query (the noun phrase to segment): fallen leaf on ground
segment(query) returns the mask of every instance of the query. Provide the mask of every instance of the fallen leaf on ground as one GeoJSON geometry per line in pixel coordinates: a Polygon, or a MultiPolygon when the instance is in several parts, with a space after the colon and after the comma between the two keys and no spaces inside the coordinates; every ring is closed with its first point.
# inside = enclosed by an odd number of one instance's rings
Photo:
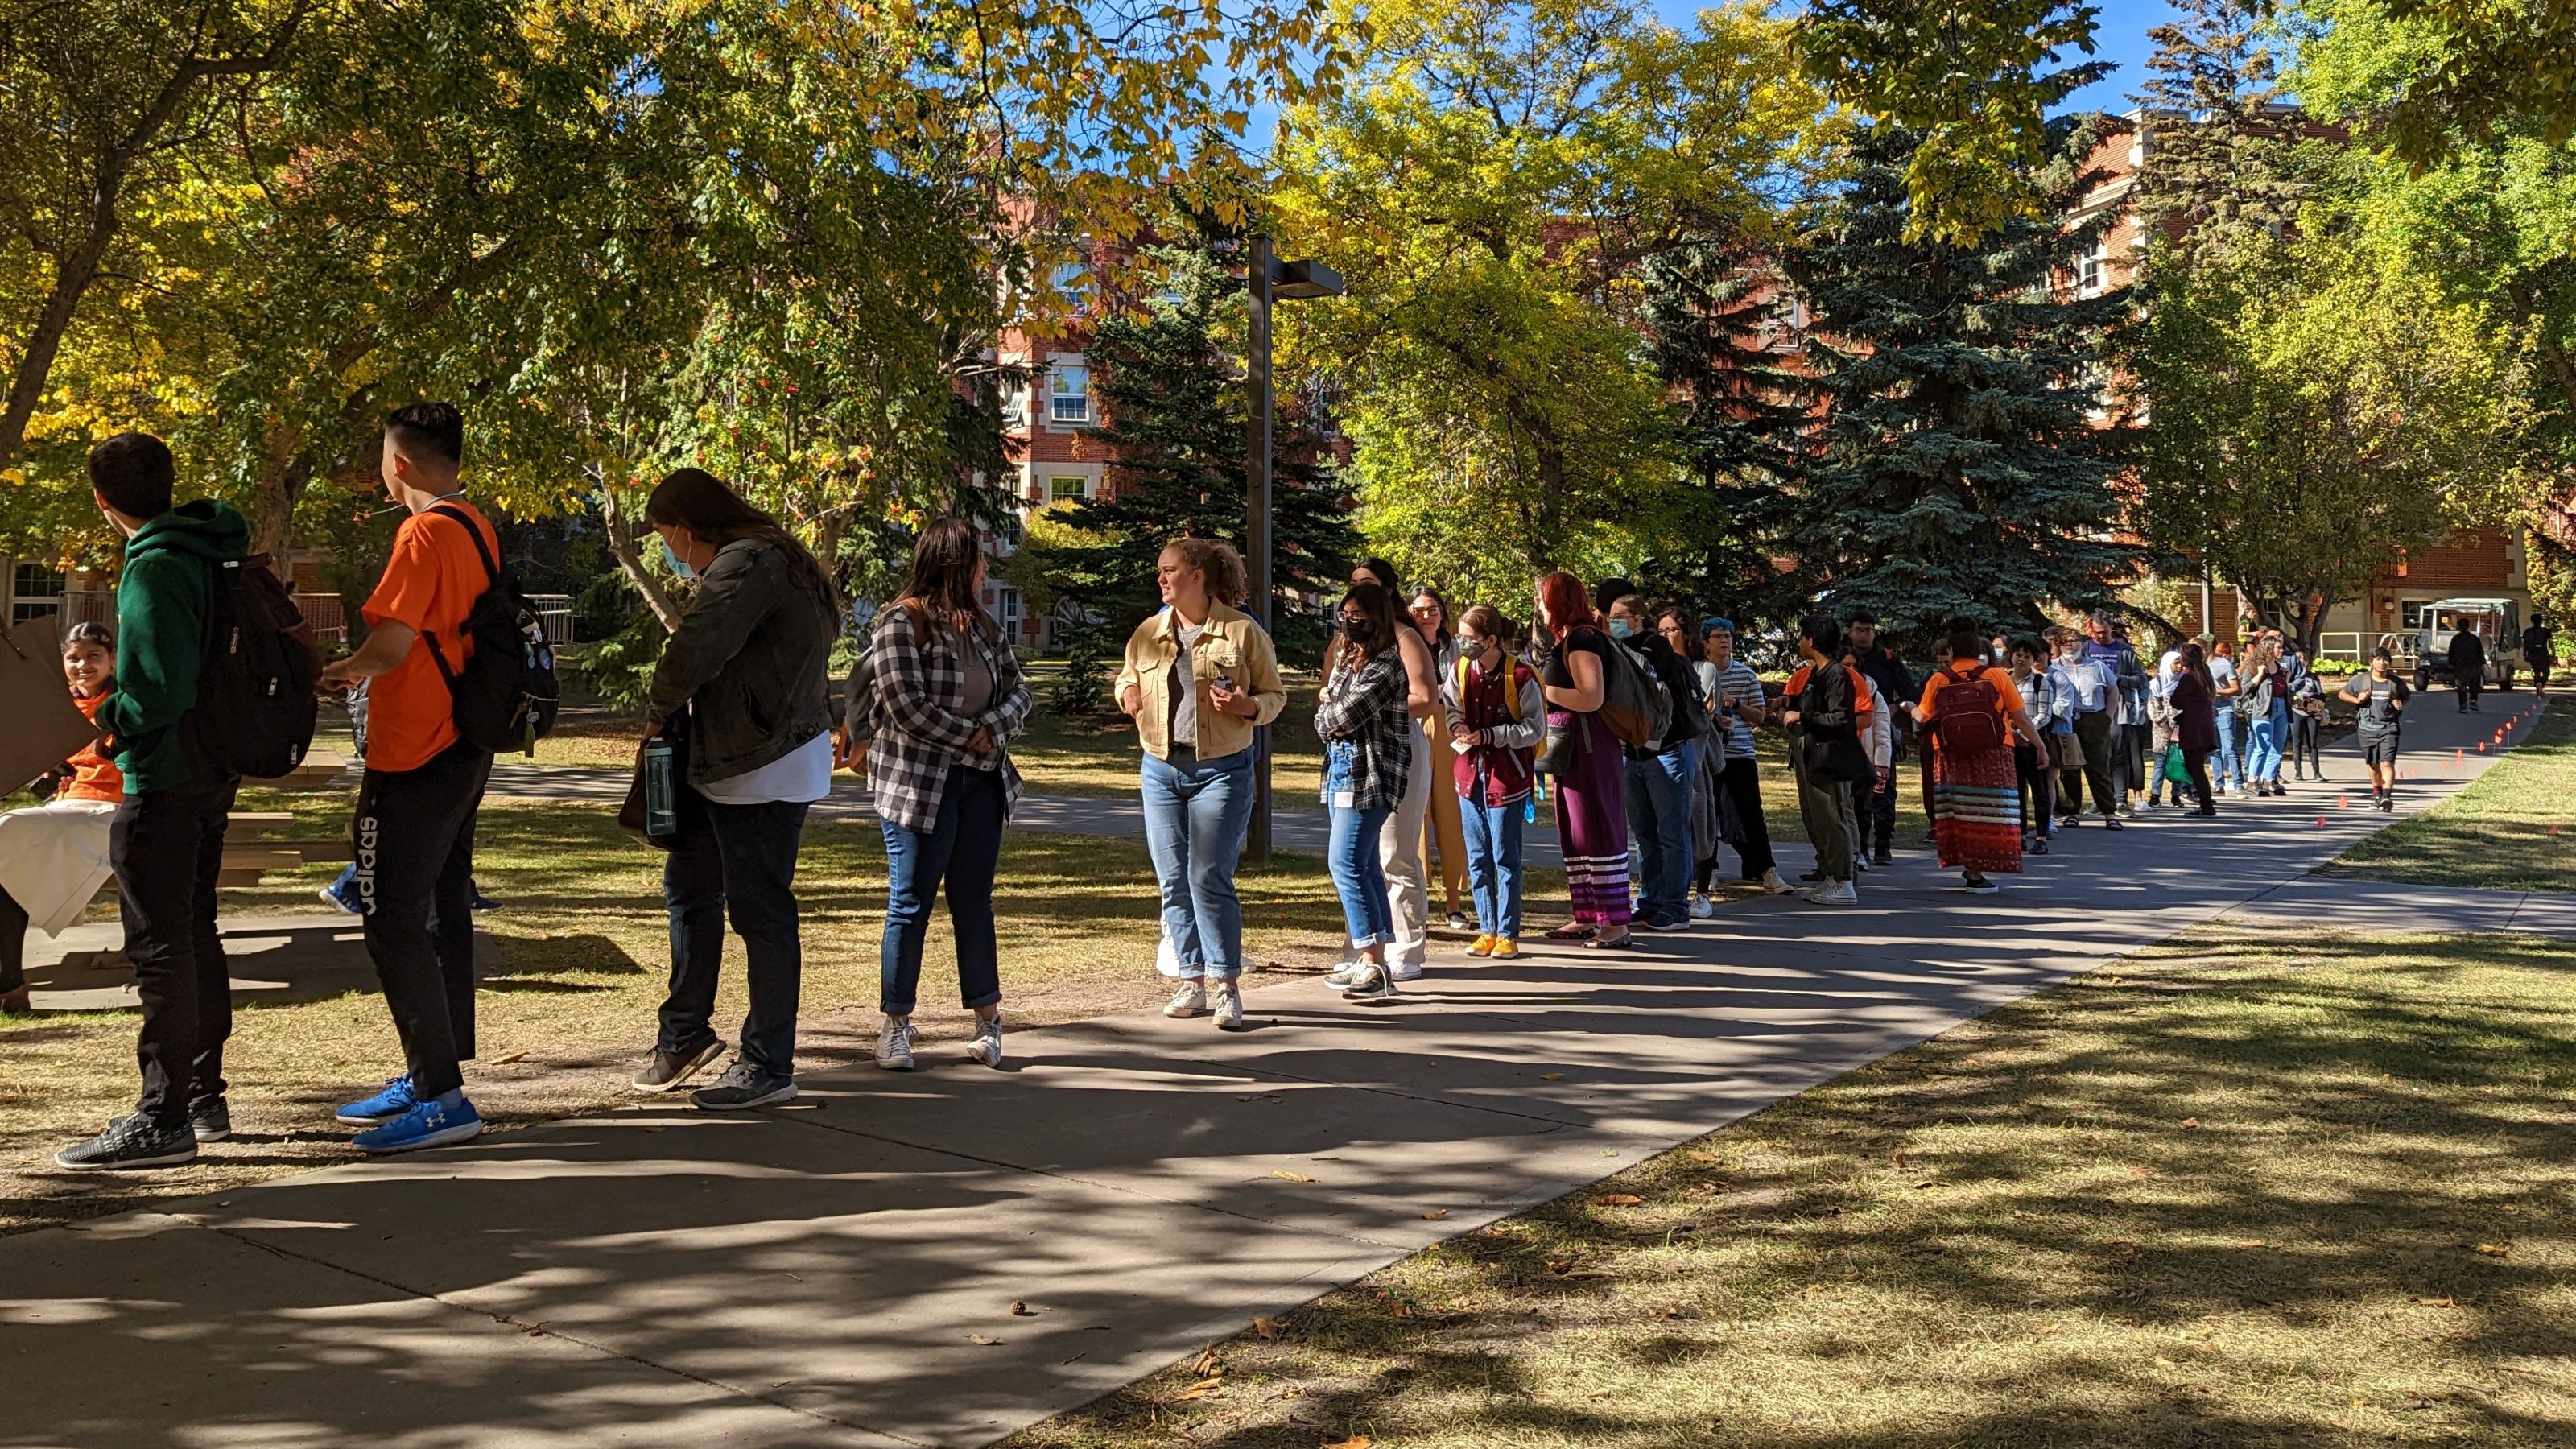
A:
{"type": "Polygon", "coordinates": [[[2481,1255],[2499,1258],[2509,1256],[2510,1250],[2508,1246],[2499,1244],[2479,1243],[2474,1246],[2474,1250],[2481,1255]]]}
{"type": "Polygon", "coordinates": [[[1201,1392],[1218,1387],[1222,1382],[1221,1378],[1215,1377],[1209,1377],[1190,1385],[1190,1391],[1201,1392]]]}
{"type": "Polygon", "coordinates": [[[1250,1326],[1257,1337],[1267,1340],[1279,1338],[1284,1330],[1279,1320],[1265,1317],[1256,1317],[1250,1326]]]}
{"type": "Polygon", "coordinates": [[[1393,1316],[1402,1319],[1409,1319],[1415,1316],[1409,1305],[1400,1301],[1394,1304],[1392,1310],[1393,1316]]]}
{"type": "Polygon", "coordinates": [[[2441,1297],[2420,1297],[2414,1301],[2420,1305],[2442,1307],[2447,1308],[2456,1306],[2455,1298],[2448,1296],[2441,1297]]]}
{"type": "Polygon", "coordinates": [[[1548,1081],[1552,1082],[1564,1080],[1565,1073],[1547,1073],[1541,1075],[1540,1079],[1544,1081],[1548,1081]]]}
{"type": "Polygon", "coordinates": [[[1554,1260],[1547,1263],[1547,1269],[1550,1273],[1561,1275],[1570,1271],[1573,1265],[1572,1260],[1554,1260]]]}
{"type": "Polygon", "coordinates": [[[1608,1193],[1594,1196],[1591,1200],[1593,1206],[1641,1206],[1644,1200],[1641,1196],[1625,1193],[1608,1193]]]}
{"type": "Polygon", "coordinates": [[[1207,1396],[1208,1390],[1205,1386],[1196,1386],[1175,1395],[1170,1402],[1176,1403],[1189,1402],[1201,1399],[1207,1396]]]}
{"type": "Polygon", "coordinates": [[[1422,1219],[1428,1221],[1444,1221],[1451,1215],[1448,1209],[1434,1209],[1421,1214],[1422,1219]]]}
{"type": "Polygon", "coordinates": [[[1217,1370],[1213,1344],[1203,1349],[1193,1362],[1191,1369],[1193,1374],[1204,1378],[1215,1374],[1217,1370]]]}
{"type": "Polygon", "coordinates": [[[505,1064],[514,1063],[525,1059],[528,1054],[524,1051],[516,1051],[492,1059],[493,1064],[505,1064]]]}
{"type": "Polygon", "coordinates": [[[1287,1181],[1304,1183],[1318,1181],[1314,1177],[1284,1169],[1278,1169],[1273,1171],[1271,1175],[1275,1178],[1287,1181]]]}
{"type": "Polygon", "coordinates": [[[1347,1439],[1323,1444],[1320,1449],[1371,1449],[1372,1440],[1365,1435],[1356,1435],[1347,1439]]]}
{"type": "Polygon", "coordinates": [[[2163,1357],[2157,1357],[2153,1361],[2158,1368],[2171,1369],[2178,1367],[2174,1361],[2163,1357]]]}
{"type": "Polygon", "coordinates": [[[1013,1316],[1024,1317],[1035,1316],[1035,1311],[1029,1308],[1024,1301],[1014,1301],[1010,1306],[1010,1311],[1013,1316]]]}
{"type": "Polygon", "coordinates": [[[970,1341],[980,1346],[991,1346],[998,1345],[1001,1341],[998,1337],[979,1333],[970,1335],[970,1341]]]}
{"type": "Polygon", "coordinates": [[[2181,1124],[2185,1129],[2197,1129],[2201,1127],[2200,1120],[2196,1117],[2186,1117],[2181,1124]]]}

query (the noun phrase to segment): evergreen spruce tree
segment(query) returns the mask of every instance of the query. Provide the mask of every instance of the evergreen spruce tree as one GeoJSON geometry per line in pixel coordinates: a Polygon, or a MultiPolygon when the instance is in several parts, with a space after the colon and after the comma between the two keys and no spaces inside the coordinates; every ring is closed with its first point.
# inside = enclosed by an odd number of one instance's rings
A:
{"type": "MultiPolygon", "coordinates": [[[[1154,571],[1161,548],[1176,535],[1216,538],[1244,546],[1248,410],[1246,389],[1223,333],[1229,314],[1240,314],[1243,284],[1207,246],[1162,247],[1154,255],[1165,285],[1145,315],[1105,318],[1086,347],[1107,415],[1098,437],[1110,454],[1108,496],[1081,501],[1061,514],[1081,541],[1034,546],[1036,564],[1054,593],[1077,604],[1088,618],[1067,641],[1072,667],[1059,708],[1096,708],[1106,700],[1094,677],[1119,656],[1129,632],[1160,604],[1154,571]]],[[[1295,398],[1281,397],[1275,414],[1272,524],[1274,581],[1279,591],[1318,594],[1339,589],[1360,547],[1347,500],[1333,487],[1324,442],[1295,398]]],[[[1310,661],[1321,657],[1322,629],[1301,612],[1279,608],[1274,622],[1283,659],[1310,661]]]]}
{"type": "Polygon", "coordinates": [[[1802,579],[1839,613],[1864,606],[1918,648],[1955,615],[1993,626],[2037,622],[2049,604],[2085,607],[2107,600],[2141,555],[2113,535],[2117,504],[2107,476],[2110,435],[2099,423],[2104,338],[2128,304],[2120,290],[2082,298],[2066,285],[2111,218],[2071,227],[2061,222],[2093,182],[2082,163],[2101,132],[2097,118],[2052,121],[2056,159],[2039,178],[2048,213],[2010,219],[1969,246],[1905,241],[1910,134],[1886,125],[1864,127],[1852,142],[1852,178],[1787,261],[1813,315],[1808,360],[1829,413],[1789,500],[1797,518],[1788,539],[1802,579]]]}
{"type": "Polygon", "coordinates": [[[2137,96],[2147,133],[2136,193],[2139,220],[2149,241],[2148,271],[2191,270],[2203,257],[2271,244],[2292,222],[2311,189],[2303,177],[2298,117],[2280,104],[2275,57],[2265,44],[2270,5],[2264,0],[2175,0],[2178,19],[2147,32],[2155,47],[2145,65],[2149,79],[2137,96]]]}

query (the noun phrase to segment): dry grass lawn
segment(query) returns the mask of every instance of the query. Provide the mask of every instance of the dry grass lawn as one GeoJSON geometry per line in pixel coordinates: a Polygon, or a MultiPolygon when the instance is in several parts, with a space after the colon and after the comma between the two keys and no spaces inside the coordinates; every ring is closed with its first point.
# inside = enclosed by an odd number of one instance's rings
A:
{"type": "MultiPolygon", "coordinates": [[[[2361,840],[2320,873],[2419,884],[2576,893],[2576,703],[2558,699],[2506,757],[2465,788],[2435,806],[2361,840]]],[[[2438,771],[2438,758],[2421,756],[2410,763],[2418,771],[2438,771]]],[[[2425,696],[2421,707],[2446,707],[2438,696],[2425,696]]]]}
{"type": "Polygon", "coordinates": [[[1338,1442],[1407,1449],[1690,1449],[1694,1446],[2341,1446],[2366,1443],[2568,1445],[2576,1428],[2576,945],[2525,938],[2285,942],[2208,936],[2131,959],[1871,1066],[1528,1215],[1459,1237],[1108,1398],[1007,1440],[1010,1449],[1310,1449],[1338,1442]]]}

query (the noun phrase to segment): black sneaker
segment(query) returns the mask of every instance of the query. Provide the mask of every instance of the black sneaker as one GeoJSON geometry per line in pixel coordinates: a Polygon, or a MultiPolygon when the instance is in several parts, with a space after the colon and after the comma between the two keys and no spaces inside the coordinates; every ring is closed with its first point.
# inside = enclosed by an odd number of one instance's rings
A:
{"type": "Polygon", "coordinates": [[[57,1166],[78,1171],[124,1170],[188,1165],[197,1158],[197,1143],[187,1124],[164,1125],[140,1113],[115,1119],[98,1136],[54,1154],[57,1166]]]}
{"type": "Polygon", "coordinates": [[[1887,866],[1892,865],[1892,853],[1889,848],[1882,846],[1874,851],[1871,858],[1873,864],[1879,866],[1887,866]]]}
{"type": "Polygon", "coordinates": [[[210,1143],[223,1141],[229,1137],[232,1127],[226,1099],[218,1095],[192,1102],[188,1110],[188,1123],[194,1140],[199,1143],[210,1143]]]}
{"type": "Polygon", "coordinates": [[[636,1092],[663,1093],[674,1090],[721,1055],[725,1049],[725,1042],[712,1038],[702,1046],[678,1052],[655,1049],[642,1069],[631,1078],[630,1085],[636,1092]]]}
{"type": "Polygon", "coordinates": [[[740,1110],[757,1108],[793,1100],[797,1095],[797,1088],[792,1076],[766,1076],[746,1059],[737,1058],[715,1084],[691,1093],[691,1102],[703,1110],[740,1110]]]}

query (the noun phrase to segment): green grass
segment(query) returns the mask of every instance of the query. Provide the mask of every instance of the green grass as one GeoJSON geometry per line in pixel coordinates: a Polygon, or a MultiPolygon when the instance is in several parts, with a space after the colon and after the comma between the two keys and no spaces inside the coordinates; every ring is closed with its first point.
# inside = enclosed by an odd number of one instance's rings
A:
{"type": "Polygon", "coordinates": [[[2576,945],[2525,938],[2294,941],[2209,935],[2161,949],[2000,1011],[1540,1209],[1439,1245],[1210,1352],[1006,1441],[1011,1449],[1105,1449],[1188,1444],[1295,1449],[1365,1438],[1381,1449],[2046,1446],[2453,1444],[2531,1446],[2576,1443],[2576,1197],[2576,945]]]}
{"type": "MultiPolygon", "coordinates": [[[[2356,878],[2461,887],[2563,892],[2576,891],[2576,707],[2559,701],[2536,721],[2523,741],[2484,774],[2444,802],[2359,841],[2319,873],[2356,878]]],[[[2425,755],[2414,760],[2417,769],[2437,769],[2437,760],[2425,755]]]]}

